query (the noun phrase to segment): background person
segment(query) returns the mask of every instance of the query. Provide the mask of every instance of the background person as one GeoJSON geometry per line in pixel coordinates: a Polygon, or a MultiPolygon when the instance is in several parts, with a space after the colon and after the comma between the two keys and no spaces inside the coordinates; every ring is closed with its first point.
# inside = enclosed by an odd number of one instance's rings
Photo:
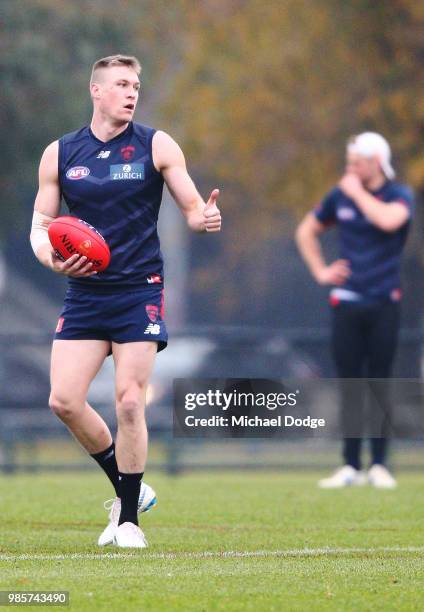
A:
{"type": "MultiPolygon", "coordinates": [[[[338,377],[342,379],[357,378],[390,378],[397,343],[400,320],[400,259],[407,236],[413,208],[413,196],[409,188],[394,181],[395,173],[391,163],[390,146],[381,135],[373,132],[364,132],[348,141],[345,173],[337,185],[324,198],[316,210],[307,214],[297,229],[296,239],[299,250],[312,275],[320,285],[331,285],[330,302],[332,309],[332,349],[338,377]],[[324,260],[319,239],[320,233],[337,224],[341,258],[328,265],[324,260]]],[[[361,452],[362,406],[352,395],[348,385],[342,388],[342,426],[345,437],[343,445],[344,465],[330,477],[320,481],[318,486],[330,488],[364,484],[367,478],[361,469],[361,452]]],[[[380,408],[386,411],[381,436],[371,438],[371,466],[368,472],[368,481],[376,487],[393,488],[396,482],[385,466],[387,454],[387,434],[389,425],[387,394],[380,397],[380,408]]]]}

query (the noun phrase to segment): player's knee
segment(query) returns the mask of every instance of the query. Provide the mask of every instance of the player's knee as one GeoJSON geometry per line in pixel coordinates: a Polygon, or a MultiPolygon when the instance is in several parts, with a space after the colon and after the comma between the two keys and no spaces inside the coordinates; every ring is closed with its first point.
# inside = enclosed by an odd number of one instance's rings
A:
{"type": "Polygon", "coordinates": [[[74,402],[69,399],[62,396],[56,394],[52,392],[49,399],[49,406],[53,413],[65,422],[70,420],[75,417],[76,413],[78,412],[78,408],[74,402]]]}
{"type": "Polygon", "coordinates": [[[128,392],[123,392],[117,399],[117,415],[118,421],[122,424],[126,424],[130,425],[134,424],[143,418],[144,412],[140,393],[128,392]]]}

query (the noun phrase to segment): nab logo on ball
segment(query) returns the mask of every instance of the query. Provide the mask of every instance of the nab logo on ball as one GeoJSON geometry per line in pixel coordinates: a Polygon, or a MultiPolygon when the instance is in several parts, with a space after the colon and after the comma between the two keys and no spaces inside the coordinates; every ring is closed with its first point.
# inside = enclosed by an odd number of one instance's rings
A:
{"type": "Polygon", "coordinates": [[[86,255],[88,254],[91,247],[92,247],[92,243],[91,240],[86,240],[80,244],[78,248],[78,250],[82,252],[86,255]]]}
{"type": "Polygon", "coordinates": [[[71,180],[79,180],[84,178],[90,174],[90,169],[86,167],[82,166],[76,166],[78,167],[73,167],[69,169],[66,173],[66,177],[71,180]]]}

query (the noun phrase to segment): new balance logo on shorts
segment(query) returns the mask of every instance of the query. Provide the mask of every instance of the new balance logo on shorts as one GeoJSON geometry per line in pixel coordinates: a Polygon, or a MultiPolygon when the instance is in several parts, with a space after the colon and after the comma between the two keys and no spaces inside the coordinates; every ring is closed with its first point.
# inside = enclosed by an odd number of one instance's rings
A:
{"type": "Polygon", "coordinates": [[[150,323],[146,328],[144,332],[144,334],[149,334],[156,335],[160,334],[160,325],[158,324],[150,323]]]}

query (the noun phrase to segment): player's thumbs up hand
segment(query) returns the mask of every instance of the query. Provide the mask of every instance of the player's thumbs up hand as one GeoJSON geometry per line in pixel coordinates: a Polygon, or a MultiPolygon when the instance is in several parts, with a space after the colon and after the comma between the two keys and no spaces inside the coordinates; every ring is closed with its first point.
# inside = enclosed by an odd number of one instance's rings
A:
{"type": "Polygon", "coordinates": [[[216,204],[219,194],[219,189],[213,189],[204,209],[203,216],[204,214],[204,222],[205,228],[207,232],[216,232],[221,230],[221,214],[219,209],[216,204]]]}

